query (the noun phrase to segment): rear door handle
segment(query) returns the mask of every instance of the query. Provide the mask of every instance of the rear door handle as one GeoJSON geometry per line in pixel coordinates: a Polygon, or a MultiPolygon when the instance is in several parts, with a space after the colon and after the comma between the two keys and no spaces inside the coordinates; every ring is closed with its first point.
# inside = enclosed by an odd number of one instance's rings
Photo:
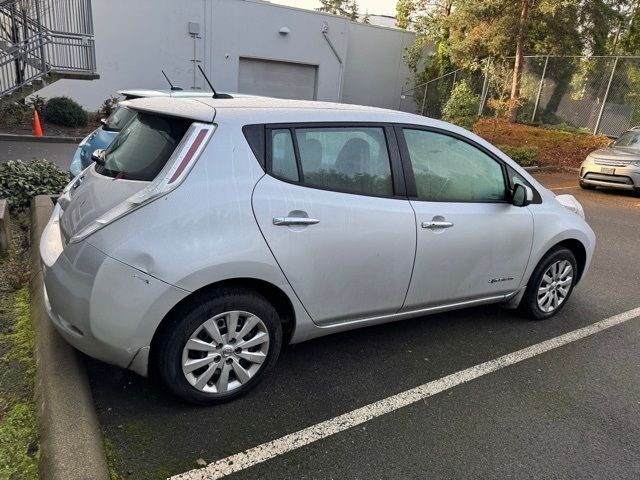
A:
{"type": "Polygon", "coordinates": [[[455,225],[454,224],[453,222],[443,221],[425,221],[423,222],[422,223],[422,228],[429,229],[440,229],[449,228],[455,225]]]}
{"type": "Polygon", "coordinates": [[[283,226],[298,225],[310,225],[317,224],[321,221],[315,218],[301,217],[273,217],[273,225],[283,226]]]}

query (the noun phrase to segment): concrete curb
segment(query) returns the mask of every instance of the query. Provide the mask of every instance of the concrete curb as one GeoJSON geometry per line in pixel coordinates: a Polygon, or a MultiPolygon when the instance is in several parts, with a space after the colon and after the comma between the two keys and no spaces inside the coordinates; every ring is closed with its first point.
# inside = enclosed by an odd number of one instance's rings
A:
{"type": "Polygon", "coordinates": [[[30,135],[6,134],[0,134],[0,141],[9,141],[32,142],[62,143],[71,143],[75,144],[80,143],[84,137],[58,136],[46,136],[38,137],[30,135]]]}
{"type": "Polygon", "coordinates": [[[53,199],[48,196],[36,196],[31,203],[31,279],[30,283],[31,301],[31,317],[36,339],[36,389],[35,396],[40,444],[40,477],[45,480],[109,480],[109,474],[106,461],[102,435],[97,418],[86,371],[76,351],[62,339],[51,323],[45,310],[42,271],[39,258],[39,240],[53,210],[53,199]]]}

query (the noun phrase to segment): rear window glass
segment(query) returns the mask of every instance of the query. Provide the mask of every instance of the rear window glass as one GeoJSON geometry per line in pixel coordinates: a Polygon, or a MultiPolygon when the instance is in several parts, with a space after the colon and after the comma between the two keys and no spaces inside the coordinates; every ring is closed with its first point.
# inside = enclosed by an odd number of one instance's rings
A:
{"type": "Polygon", "coordinates": [[[105,127],[104,128],[109,131],[114,131],[118,132],[122,130],[127,123],[135,116],[135,112],[125,107],[118,108],[107,118],[105,127]]]}
{"type": "Polygon", "coordinates": [[[126,125],[113,142],[106,150],[102,162],[96,165],[96,172],[111,177],[131,180],[150,181],[154,179],[162,169],[185,134],[191,123],[187,120],[156,116],[145,114],[137,114],[136,118],[126,125]]]}

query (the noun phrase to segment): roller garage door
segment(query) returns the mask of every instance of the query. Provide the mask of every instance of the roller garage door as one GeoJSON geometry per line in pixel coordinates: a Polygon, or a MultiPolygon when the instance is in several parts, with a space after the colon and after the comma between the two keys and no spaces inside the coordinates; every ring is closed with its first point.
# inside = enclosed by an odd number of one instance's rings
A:
{"type": "Polygon", "coordinates": [[[304,64],[248,58],[241,58],[239,60],[239,69],[238,92],[243,93],[283,98],[312,100],[316,99],[316,88],[317,66],[304,64]]]}

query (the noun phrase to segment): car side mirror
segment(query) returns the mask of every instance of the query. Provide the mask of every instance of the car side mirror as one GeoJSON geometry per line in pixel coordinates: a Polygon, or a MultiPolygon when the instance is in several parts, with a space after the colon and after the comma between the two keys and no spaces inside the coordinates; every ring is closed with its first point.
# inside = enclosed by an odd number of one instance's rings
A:
{"type": "Polygon", "coordinates": [[[91,159],[92,157],[92,161],[94,161],[100,165],[104,165],[104,154],[105,150],[103,149],[96,149],[92,154],[91,159]]]}
{"type": "Polygon", "coordinates": [[[513,189],[511,200],[513,205],[519,207],[523,207],[529,205],[533,199],[533,192],[531,188],[527,186],[517,183],[513,189]]]}
{"type": "Polygon", "coordinates": [[[101,118],[100,120],[100,124],[104,127],[108,127],[108,123],[106,118],[101,118]]]}

